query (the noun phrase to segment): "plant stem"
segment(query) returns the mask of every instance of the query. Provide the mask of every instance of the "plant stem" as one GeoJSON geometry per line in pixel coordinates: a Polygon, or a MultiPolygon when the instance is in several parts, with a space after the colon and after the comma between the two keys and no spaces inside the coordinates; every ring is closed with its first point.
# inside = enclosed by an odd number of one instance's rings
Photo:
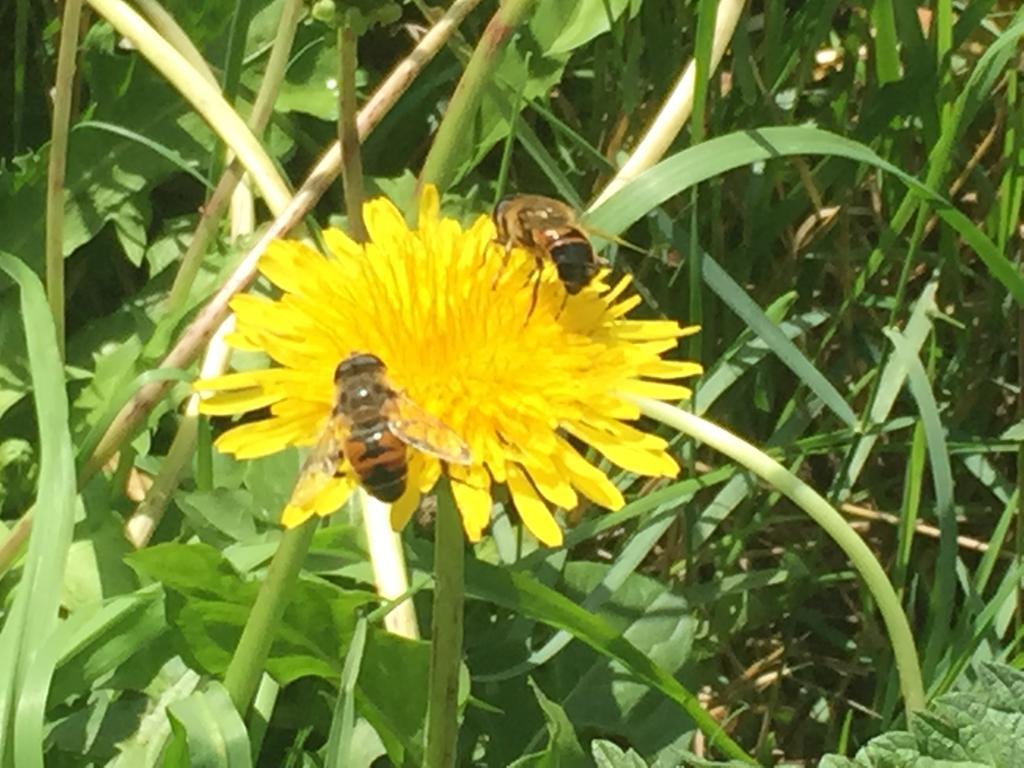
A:
{"type": "Polygon", "coordinates": [[[448,485],[442,481],[437,484],[437,509],[434,551],[434,588],[425,762],[426,768],[450,768],[455,765],[458,731],[458,687],[462,659],[464,576],[464,541],[461,521],[448,485]]]}
{"type": "Polygon", "coordinates": [[[339,53],[339,107],[338,130],[346,211],[350,236],[358,242],[366,242],[367,236],[362,215],[364,194],[359,132],[357,124],[356,82],[358,37],[348,25],[339,27],[337,37],[339,53]]]}
{"type": "Polygon", "coordinates": [[[486,27],[454,92],[423,166],[419,181],[420,185],[433,182],[443,192],[455,177],[456,149],[465,142],[487,85],[515,28],[522,23],[535,0],[504,0],[486,27]]]}
{"type": "MultiPolygon", "coordinates": [[[[683,128],[693,109],[696,79],[696,61],[691,59],[645,134],[623,166],[601,193],[590,208],[595,208],[644,171],[659,161],[683,128]]],[[[716,15],[708,77],[717,68],[732,37],[746,0],[721,0],[716,15]]]]}
{"type": "Polygon", "coordinates": [[[926,702],[918,657],[911,629],[894,589],[882,568],[868,547],[837,510],[809,486],[761,451],[717,425],[671,405],[642,398],[633,398],[644,414],[696,439],[724,454],[760,477],[792,501],[812,518],[838,545],[848,557],[877,603],[888,633],[899,675],[906,713],[922,710],[926,702]]]}
{"type": "Polygon", "coordinates": [[[45,257],[46,269],[46,293],[54,324],[59,355],[63,360],[65,347],[65,310],[63,245],[64,187],[71,107],[74,93],[74,82],[82,0],[66,0],[61,25],[60,43],[55,81],[53,119],[49,152],[46,215],[45,257]]]}
{"type": "Polygon", "coordinates": [[[303,525],[284,532],[248,618],[225,675],[224,684],[238,712],[244,716],[257,690],[277,628],[285,609],[318,525],[319,518],[314,517],[303,525]]]}

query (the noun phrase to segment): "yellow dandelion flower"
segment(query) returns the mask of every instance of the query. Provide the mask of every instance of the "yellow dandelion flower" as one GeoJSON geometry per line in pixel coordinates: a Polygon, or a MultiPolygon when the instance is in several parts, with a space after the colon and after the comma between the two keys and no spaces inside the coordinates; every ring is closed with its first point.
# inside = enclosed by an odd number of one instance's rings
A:
{"type": "MultiPolygon", "coordinates": [[[[609,285],[606,272],[568,301],[552,265],[543,270],[536,306],[530,314],[534,256],[516,247],[506,265],[490,217],[482,216],[467,229],[440,214],[437,190],[427,185],[421,196],[417,228],[411,229],[388,199],[372,199],[363,210],[370,241],[360,246],[336,228],[325,232],[330,257],[296,241],[274,241],[260,262],[260,271],[284,292],[278,300],[239,294],[231,304],[238,325],[228,341],[238,349],[265,351],[277,365],[267,369],[233,373],[196,383],[196,389],[213,394],[202,402],[203,413],[224,416],[269,407],[270,417],[231,428],[216,440],[217,448],[241,458],[255,458],[293,446],[313,446],[329,421],[336,401],[334,375],[339,363],[356,353],[372,354],[384,364],[389,384],[460,438],[470,452],[469,464],[444,464],[434,455],[409,447],[406,489],[392,506],[392,526],[399,530],[445,470],[469,540],[478,540],[489,523],[495,487],[503,484],[524,525],[545,545],[559,545],[563,537],[551,507],[574,508],[580,494],[611,510],[623,506],[623,496],[606,475],[576,448],[582,442],[622,469],[648,476],[675,476],[679,470],[664,440],[627,423],[641,416],[629,394],[670,401],[690,397],[690,390],[671,381],[702,373],[698,363],[661,359],[681,338],[698,330],[665,320],[638,320],[625,317],[640,301],[626,294],[628,277],[609,285]]],[[[359,480],[344,467],[310,498],[294,498],[281,521],[288,528],[340,508],[359,480]]]]}

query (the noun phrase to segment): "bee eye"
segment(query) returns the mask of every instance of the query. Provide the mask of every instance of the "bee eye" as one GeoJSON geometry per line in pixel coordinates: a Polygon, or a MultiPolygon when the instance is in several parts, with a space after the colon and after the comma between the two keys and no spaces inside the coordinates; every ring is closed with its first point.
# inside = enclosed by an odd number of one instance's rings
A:
{"type": "Polygon", "coordinates": [[[344,361],[335,368],[333,379],[335,384],[339,384],[344,376],[345,363],[344,361]]]}

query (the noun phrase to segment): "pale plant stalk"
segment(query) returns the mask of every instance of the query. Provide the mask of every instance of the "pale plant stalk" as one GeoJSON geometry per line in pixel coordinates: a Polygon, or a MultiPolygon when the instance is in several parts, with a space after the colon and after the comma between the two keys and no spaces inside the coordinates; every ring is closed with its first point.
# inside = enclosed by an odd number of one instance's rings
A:
{"type": "Polygon", "coordinates": [[[182,95],[235,154],[252,177],[260,193],[272,210],[283,210],[291,198],[291,192],[269,156],[238,114],[223,97],[217,88],[209,83],[174,46],[157,33],[140,15],[122,0],[88,0],[89,4],[138,50],[182,95]]]}
{"type": "Polygon", "coordinates": [[[912,631],[895,590],[872,552],[840,513],[812,488],[760,450],[724,429],[691,413],[665,403],[634,397],[643,414],[713,448],[752,472],[789,499],[815,521],[841,548],[860,575],[877,604],[887,631],[897,667],[905,708],[908,713],[922,710],[926,703],[919,662],[912,631]]]}
{"type": "MultiPolygon", "coordinates": [[[[196,393],[189,398],[185,411],[169,450],[152,485],[125,524],[124,533],[129,542],[137,549],[147,546],[163,515],[184,470],[193,457],[198,430],[200,394],[196,393]]],[[[235,320],[232,314],[219,327],[208,345],[200,370],[200,376],[204,378],[218,376],[226,370],[230,358],[231,350],[224,338],[234,330],[235,320]]]]}
{"type": "MultiPolygon", "coordinates": [[[[681,131],[693,110],[696,79],[696,60],[691,60],[684,69],[671,92],[648,129],[627,160],[590,207],[594,209],[631,181],[660,160],[681,131]]],[[[716,70],[731,40],[745,4],[745,0],[721,0],[717,10],[708,77],[716,70]]]]}
{"type": "Polygon", "coordinates": [[[134,0],[134,4],[146,18],[157,33],[178,50],[197,72],[207,80],[211,86],[219,89],[219,83],[204,57],[174,18],[157,0],[134,0]]]}
{"type": "Polygon", "coordinates": [[[46,267],[46,293],[54,323],[59,354],[63,360],[65,345],[65,305],[63,239],[65,177],[78,41],[82,0],[66,0],[62,21],[54,94],[53,120],[49,153],[46,210],[45,261],[46,267]]]}
{"type": "MultiPolygon", "coordinates": [[[[392,527],[390,521],[390,506],[376,499],[360,487],[358,493],[365,534],[377,592],[384,600],[393,601],[408,593],[410,588],[401,536],[392,527]]],[[[411,639],[419,639],[420,635],[414,604],[411,598],[406,598],[385,615],[384,621],[385,627],[391,633],[411,639]]]]}

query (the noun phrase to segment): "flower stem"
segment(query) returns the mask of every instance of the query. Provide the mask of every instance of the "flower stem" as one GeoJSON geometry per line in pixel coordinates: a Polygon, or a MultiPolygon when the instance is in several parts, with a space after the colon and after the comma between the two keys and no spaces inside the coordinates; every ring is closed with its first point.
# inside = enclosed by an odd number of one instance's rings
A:
{"type": "Polygon", "coordinates": [[[453,94],[422,169],[418,184],[433,183],[443,192],[455,177],[457,154],[456,150],[465,143],[467,133],[475,117],[486,86],[500,60],[506,44],[515,28],[522,22],[535,0],[504,0],[484,31],[453,94]]]}
{"type": "Polygon", "coordinates": [[[425,762],[426,768],[450,768],[455,765],[458,730],[458,688],[462,657],[464,577],[464,544],[462,524],[447,483],[441,481],[437,486],[437,509],[434,552],[434,588],[425,762]]]}
{"type": "Polygon", "coordinates": [[[224,685],[239,713],[244,715],[256,693],[277,628],[282,616],[319,522],[319,518],[313,518],[301,526],[284,532],[248,618],[225,675],[224,685]]]}
{"type": "Polygon", "coordinates": [[[718,426],[697,416],[670,405],[642,398],[633,398],[644,414],[710,446],[756,474],[792,501],[818,523],[846,554],[876,601],[888,632],[898,671],[905,709],[908,713],[924,709],[926,702],[919,661],[910,626],[896,593],[881,566],[868,547],[837,510],[809,486],[757,448],[718,426]]]}
{"type": "Polygon", "coordinates": [[[343,185],[349,233],[356,242],[365,242],[367,237],[362,215],[362,206],[364,195],[359,131],[357,125],[356,83],[358,37],[348,24],[339,27],[337,35],[339,58],[339,105],[338,134],[341,153],[343,185]]]}
{"type": "Polygon", "coordinates": [[[70,116],[74,91],[74,82],[82,0],[67,0],[64,6],[54,92],[54,103],[51,141],[49,151],[46,216],[45,256],[46,270],[46,292],[56,333],[58,352],[63,360],[65,345],[65,308],[63,243],[64,187],[70,116]]]}

